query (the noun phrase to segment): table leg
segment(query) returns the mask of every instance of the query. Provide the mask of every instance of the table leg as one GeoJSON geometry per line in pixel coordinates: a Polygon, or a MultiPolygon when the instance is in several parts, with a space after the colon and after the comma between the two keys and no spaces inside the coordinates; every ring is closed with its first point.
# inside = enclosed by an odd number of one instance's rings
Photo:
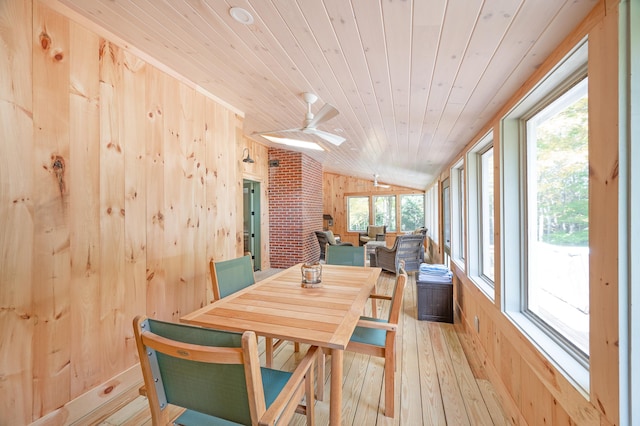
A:
{"type": "Polygon", "coordinates": [[[342,388],[343,372],[343,358],[344,350],[332,349],[331,354],[331,375],[330,398],[330,425],[340,425],[341,423],[342,388]]]}
{"type": "Polygon", "coordinates": [[[271,368],[273,363],[273,338],[267,337],[265,337],[265,355],[266,361],[265,363],[266,367],[271,368]]]}

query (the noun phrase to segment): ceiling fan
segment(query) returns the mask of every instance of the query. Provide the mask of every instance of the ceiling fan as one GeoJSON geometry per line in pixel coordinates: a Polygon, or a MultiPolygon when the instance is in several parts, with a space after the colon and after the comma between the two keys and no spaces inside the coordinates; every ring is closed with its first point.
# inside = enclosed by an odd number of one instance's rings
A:
{"type": "Polygon", "coordinates": [[[317,126],[329,120],[340,113],[335,107],[327,103],[322,107],[318,113],[314,115],[311,111],[311,105],[317,101],[318,97],[312,93],[306,92],[302,94],[304,100],[307,104],[307,111],[302,127],[282,130],[275,130],[264,132],[258,132],[255,134],[262,136],[267,136],[271,134],[298,132],[317,136],[332,144],[338,146],[346,140],[344,137],[317,129],[317,126]]]}
{"type": "Polygon", "coordinates": [[[386,188],[390,188],[390,185],[386,184],[379,183],[378,180],[379,175],[378,174],[374,174],[374,179],[373,183],[374,187],[386,188]]]}

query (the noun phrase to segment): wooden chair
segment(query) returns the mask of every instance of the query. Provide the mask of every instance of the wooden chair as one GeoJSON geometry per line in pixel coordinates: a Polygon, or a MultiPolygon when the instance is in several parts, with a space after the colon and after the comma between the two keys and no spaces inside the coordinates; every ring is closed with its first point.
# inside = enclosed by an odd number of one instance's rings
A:
{"type": "MultiPolygon", "coordinates": [[[[381,319],[361,316],[357,326],[345,350],[385,358],[385,416],[394,418],[394,409],[395,399],[394,392],[396,361],[396,337],[399,319],[407,277],[407,273],[404,269],[404,264],[401,264],[397,276],[392,296],[373,294],[369,297],[373,299],[390,301],[389,315],[387,319],[381,319]]],[[[323,385],[324,381],[325,355],[324,351],[319,350],[318,373],[318,399],[321,399],[324,389],[323,385]]]]}
{"type": "Polygon", "coordinates": [[[364,255],[365,251],[363,246],[356,247],[354,246],[342,246],[326,245],[325,260],[326,264],[338,265],[361,266],[365,266],[365,260],[364,255]]]}
{"type": "MultiPolygon", "coordinates": [[[[230,295],[247,287],[255,283],[255,278],[252,261],[250,255],[246,255],[239,258],[215,262],[212,260],[209,265],[212,283],[212,288],[215,301],[230,295]]],[[[265,337],[265,348],[266,366],[271,367],[273,363],[273,352],[286,341],[281,340],[273,341],[273,338],[265,337]]],[[[294,351],[299,352],[299,343],[294,342],[294,351]]]]}
{"type": "Polygon", "coordinates": [[[295,411],[306,415],[308,424],[314,424],[314,402],[313,393],[314,369],[317,347],[311,347],[305,356],[292,373],[260,367],[256,336],[250,331],[240,334],[154,320],[139,315],[133,322],[134,332],[152,418],[153,425],[177,424],[184,425],[215,425],[235,423],[257,425],[288,424],[295,411]],[[176,420],[171,418],[175,411],[166,409],[169,404],[185,408],[176,420]],[[304,395],[306,405],[298,405],[304,395]]]}

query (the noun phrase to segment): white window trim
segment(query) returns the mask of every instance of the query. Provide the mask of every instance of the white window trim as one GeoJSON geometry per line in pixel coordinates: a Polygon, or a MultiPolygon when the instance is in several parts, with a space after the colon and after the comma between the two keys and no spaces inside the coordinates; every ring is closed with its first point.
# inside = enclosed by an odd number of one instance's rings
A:
{"type": "Polygon", "coordinates": [[[461,182],[460,176],[461,171],[465,171],[464,175],[466,180],[467,175],[465,169],[464,159],[460,159],[450,170],[450,191],[451,219],[450,224],[451,228],[450,233],[451,238],[450,242],[451,252],[451,259],[462,271],[466,271],[466,244],[463,243],[465,236],[465,212],[460,197],[464,198],[467,194],[462,193],[463,188],[465,192],[467,187],[466,182],[461,182]]]}
{"type": "MultiPolygon", "coordinates": [[[[480,186],[481,180],[481,168],[479,164],[481,160],[481,155],[489,149],[493,147],[493,132],[491,131],[480,139],[467,153],[467,172],[466,174],[469,187],[467,205],[467,258],[468,270],[467,274],[474,284],[491,300],[495,300],[495,293],[494,282],[488,277],[483,274],[481,264],[483,260],[481,255],[482,251],[481,247],[482,243],[481,239],[482,219],[480,186]]],[[[495,149],[494,151],[494,162],[495,160],[495,149]]]]}
{"type": "Polygon", "coordinates": [[[505,314],[510,320],[584,396],[588,398],[590,386],[589,379],[589,367],[582,362],[555,339],[550,337],[550,333],[523,311],[525,296],[526,269],[525,250],[526,232],[524,228],[526,211],[526,172],[524,168],[526,153],[522,143],[524,139],[524,130],[520,120],[526,115],[534,115],[536,107],[542,106],[544,100],[553,98],[564,91],[572,82],[580,79],[586,74],[587,64],[587,44],[586,39],[580,43],[514,108],[502,119],[500,133],[501,137],[500,152],[494,152],[494,159],[499,161],[501,173],[499,177],[500,195],[500,231],[502,238],[500,253],[501,258],[502,308],[505,314]]]}

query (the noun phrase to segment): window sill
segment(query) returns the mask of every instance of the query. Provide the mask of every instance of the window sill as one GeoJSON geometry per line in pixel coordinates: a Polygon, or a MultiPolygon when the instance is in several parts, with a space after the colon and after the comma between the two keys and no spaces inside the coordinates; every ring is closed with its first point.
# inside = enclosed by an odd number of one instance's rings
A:
{"type": "Polygon", "coordinates": [[[553,365],[586,399],[589,399],[589,369],[577,360],[563,347],[547,335],[547,334],[525,315],[520,312],[508,311],[504,313],[512,322],[553,365]]]}
{"type": "Polygon", "coordinates": [[[471,276],[470,278],[474,285],[479,288],[482,293],[484,293],[487,298],[493,302],[495,302],[495,291],[494,287],[489,284],[486,280],[479,276],[471,276]]]}

